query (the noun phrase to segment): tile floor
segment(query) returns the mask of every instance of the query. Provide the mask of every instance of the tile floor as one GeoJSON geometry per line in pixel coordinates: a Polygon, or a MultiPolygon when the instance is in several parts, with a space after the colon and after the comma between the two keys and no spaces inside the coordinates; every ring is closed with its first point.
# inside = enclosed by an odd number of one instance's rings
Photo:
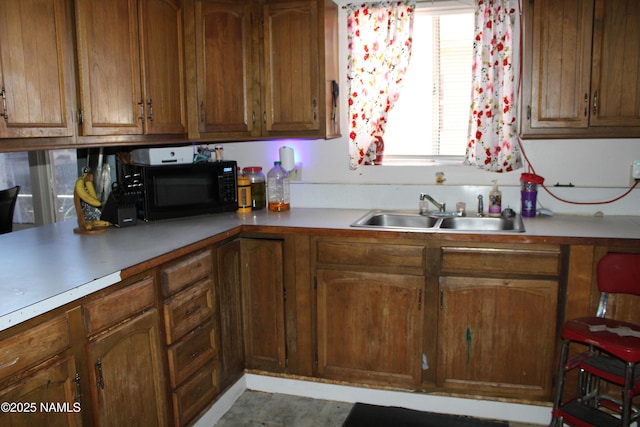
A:
{"type": "MultiPolygon", "coordinates": [[[[348,415],[353,404],[344,402],[320,400],[310,398],[260,392],[247,390],[238,399],[227,413],[216,423],[214,427],[340,427],[348,415]]],[[[535,427],[529,424],[511,423],[509,427],[535,427]]]]}

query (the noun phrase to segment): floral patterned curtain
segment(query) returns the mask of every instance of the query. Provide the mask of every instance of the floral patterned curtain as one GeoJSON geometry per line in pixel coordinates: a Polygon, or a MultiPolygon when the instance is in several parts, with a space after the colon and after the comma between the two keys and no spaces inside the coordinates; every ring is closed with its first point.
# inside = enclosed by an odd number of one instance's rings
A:
{"type": "Polygon", "coordinates": [[[398,98],[403,79],[411,54],[413,22],[415,6],[415,0],[409,1],[383,1],[372,3],[361,3],[347,5],[348,44],[349,50],[347,75],[349,83],[349,109],[350,127],[349,144],[350,168],[355,169],[364,164],[380,164],[384,147],[383,136],[389,112],[398,98]]]}
{"type": "Polygon", "coordinates": [[[469,137],[465,163],[493,172],[507,172],[523,167],[518,142],[516,125],[515,78],[520,69],[514,62],[514,25],[518,15],[516,11],[517,0],[475,0],[475,31],[471,115],[469,129],[469,137]]]}

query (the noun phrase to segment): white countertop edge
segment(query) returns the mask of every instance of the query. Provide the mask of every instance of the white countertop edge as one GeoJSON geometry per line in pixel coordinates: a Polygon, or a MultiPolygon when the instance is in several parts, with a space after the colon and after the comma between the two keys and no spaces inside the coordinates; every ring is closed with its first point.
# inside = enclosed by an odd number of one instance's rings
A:
{"type": "Polygon", "coordinates": [[[85,284],[18,310],[0,317],[0,332],[27,320],[31,319],[95,292],[117,283],[121,281],[121,270],[108,275],[94,280],[85,284]]]}

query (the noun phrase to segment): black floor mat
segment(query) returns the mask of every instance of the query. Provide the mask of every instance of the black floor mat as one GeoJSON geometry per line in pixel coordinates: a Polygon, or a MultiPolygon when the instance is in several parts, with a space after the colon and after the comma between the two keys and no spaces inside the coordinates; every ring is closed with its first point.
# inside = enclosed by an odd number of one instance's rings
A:
{"type": "Polygon", "coordinates": [[[356,403],[353,407],[343,425],[343,427],[505,427],[509,425],[508,422],[496,421],[489,421],[472,417],[455,415],[450,415],[419,411],[396,407],[389,407],[365,404],[361,403],[356,403]]]}

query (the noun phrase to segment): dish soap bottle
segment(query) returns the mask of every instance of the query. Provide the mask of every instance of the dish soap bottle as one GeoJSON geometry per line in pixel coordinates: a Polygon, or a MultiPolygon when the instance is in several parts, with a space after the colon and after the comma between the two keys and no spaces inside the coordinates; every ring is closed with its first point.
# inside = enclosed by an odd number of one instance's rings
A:
{"type": "Polygon", "coordinates": [[[489,194],[489,198],[488,215],[491,217],[497,217],[501,216],[502,211],[501,206],[502,195],[500,190],[498,188],[497,180],[492,180],[493,184],[493,189],[489,194]]]}
{"type": "Polygon", "coordinates": [[[267,173],[267,186],[268,210],[278,212],[290,210],[290,185],[287,171],[281,167],[281,161],[276,161],[273,168],[267,173]]]}

